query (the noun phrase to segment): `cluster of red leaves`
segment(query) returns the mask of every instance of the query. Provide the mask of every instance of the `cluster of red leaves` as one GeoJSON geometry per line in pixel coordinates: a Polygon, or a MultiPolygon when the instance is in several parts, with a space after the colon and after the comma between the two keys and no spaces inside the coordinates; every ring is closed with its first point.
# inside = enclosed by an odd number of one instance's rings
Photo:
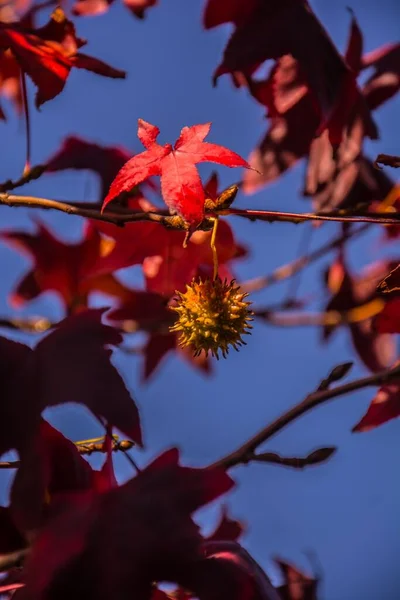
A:
{"type": "Polygon", "coordinates": [[[118,486],[113,470],[110,431],[106,436],[104,444],[106,459],[101,471],[94,470],[79,453],[76,446],[42,418],[38,423],[28,451],[21,452],[21,462],[12,485],[10,507],[0,507],[1,540],[0,553],[30,549],[23,569],[9,572],[2,589],[19,589],[15,597],[19,600],[32,600],[76,597],[81,599],[124,597],[133,591],[140,600],[166,600],[170,598],[216,600],[228,597],[234,600],[312,600],[317,581],[303,575],[288,563],[276,561],[282,570],[284,584],[275,589],[261,568],[238,542],[243,527],[223,510],[218,527],[208,536],[203,536],[191,517],[196,510],[221,496],[232,488],[234,482],[222,468],[197,469],[180,466],[178,450],[174,449],[165,452],[125,484],[118,486]],[[179,586],[171,595],[156,587],[157,582],[171,582],[179,586]]]}
{"type": "MultiPolygon", "coordinates": [[[[36,103],[37,107],[57,96],[63,89],[69,74],[73,67],[90,71],[103,76],[115,78],[125,78],[125,73],[95,58],[80,52],[80,48],[86,44],[85,40],[77,37],[73,23],[67,18],[61,8],[57,8],[52,14],[48,23],[44,27],[33,28],[30,16],[17,23],[0,23],[0,90],[11,98],[16,104],[17,108],[21,107],[21,94],[20,83],[21,73],[29,76],[37,87],[36,103]]],[[[0,117],[4,119],[4,113],[0,110],[0,117]]]]}
{"type": "Polygon", "coordinates": [[[296,164],[300,158],[309,157],[303,194],[313,197],[316,210],[360,206],[367,207],[384,200],[394,186],[389,178],[375,169],[370,161],[362,155],[363,137],[377,138],[378,132],[370,113],[396,94],[400,87],[400,44],[389,45],[362,56],[363,40],[362,34],[353,16],[348,46],[342,58],[305,0],[293,0],[265,2],[261,0],[239,0],[222,3],[217,0],[208,0],[204,16],[204,26],[210,28],[229,22],[234,23],[235,29],[225,50],[223,61],[216,71],[215,78],[230,72],[237,86],[246,86],[254,98],[266,108],[270,126],[264,138],[249,158],[250,165],[256,169],[245,173],[243,184],[244,192],[251,193],[277,178],[296,164]],[[268,77],[259,81],[253,77],[255,72],[266,59],[273,59],[275,63],[268,77]],[[371,76],[360,90],[356,83],[357,75],[366,69],[373,69],[371,76]]]}

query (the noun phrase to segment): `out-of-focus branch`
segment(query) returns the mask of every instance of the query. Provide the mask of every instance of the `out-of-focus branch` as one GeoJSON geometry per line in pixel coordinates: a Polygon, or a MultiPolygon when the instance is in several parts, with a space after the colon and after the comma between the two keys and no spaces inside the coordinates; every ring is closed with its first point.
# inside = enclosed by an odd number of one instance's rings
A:
{"type": "Polygon", "coordinates": [[[298,470],[325,462],[334,455],[337,449],[336,447],[324,447],[316,450],[304,457],[285,457],[273,452],[267,452],[254,454],[251,460],[254,462],[260,462],[288,467],[298,470]]]}
{"type": "Polygon", "coordinates": [[[281,281],[292,277],[304,268],[318,260],[350,239],[354,239],[368,230],[370,224],[364,224],[357,228],[345,232],[311,252],[298,258],[291,262],[279,267],[269,274],[255,278],[241,284],[241,288],[248,293],[255,292],[270,286],[281,281]]]}
{"type": "Polygon", "coordinates": [[[29,548],[25,548],[11,553],[0,555],[0,573],[5,572],[13,568],[21,567],[23,563],[25,558],[29,552],[29,548]]]}
{"type": "Polygon", "coordinates": [[[378,154],[377,158],[375,159],[374,166],[379,169],[381,169],[381,165],[389,166],[395,168],[400,168],[400,156],[391,155],[385,154],[378,154]]]}
{"type": "Polygon", "coordinates": [[[281,327],[322,326],[335,326],[345,324],[360,322],[373,317],[381,312],[384,305],[384,300],[378,298],[359,306],[343,312],[335,311],[329,311],[321,313],[297,312],[279,312],[271,311],[270,308],[255,308],[253,312],[255,316],[261,319],[271,325],[281,327]]]}
{"type": "Polygon", "coordinates": [[[336,398],[367,387],[378,386],[396,381],[400,382],[400,364],[390,369],[387,369],[369,376],[329,389],[318,389],[314,392],[310,394],[303,400],[291,408],[261,430],[241,446],[229,454],[209,466],[228,469],[241,464],[245,464],[257,459],[255,452],[258,447],[303,415],[314,408],[336,398]]]}
{"type": "Polygon", "coordinates": [[[51,323],[47,318],[43,317],[29,317],[27,318],[0,318],[0,328],[3,328],[15,330],[22,331],[26,333],[42,333],[54,326],[54,323],[51,323]]]}

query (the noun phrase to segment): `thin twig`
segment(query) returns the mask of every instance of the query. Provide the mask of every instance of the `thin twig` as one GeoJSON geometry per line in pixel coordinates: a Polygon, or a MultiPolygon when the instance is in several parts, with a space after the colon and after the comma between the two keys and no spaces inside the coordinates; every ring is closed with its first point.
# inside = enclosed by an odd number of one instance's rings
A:
{"type": "Polygon", "coordinates": [[[215,462],[209,467],[220,467],[228,469],[241,464],[245,464],[252,460],[255,454],[255,450],[261,445],[287,426],[309,411],[316,407],[337,397],[368,387],[377,386],[398,380],[400,381],[400,364],[390,369],[387,369],[369,376],[326,390],[313,392],[299,403],[291,408],[265,427],[236,450],[215,462]]]}
{"type": "Polygon", "coordinates": [[[344,324],[355,323],[364,321],[375,316],[381,312],[384,306],[384,301],[378,297],[373,300],[353,308],[347,311],[336,311],[332,310],[320,313],[300,312],[273,312],[269,309],[254,308],[253,312],[254,316],[259,318],[271,325],[281,327],[325,326],[334,326],[344,324]]]}
{"type": "Polygon", "coordinates": [[[4,182],[0,184],[0,193],[4,193],[8,191],[11,191],[28,183],[39,178],[44,172],[46,168],[44,165],[37,165],[25,173],[18,179],[14,181],[9,179],[4,182]]]}
{"type": "Polygon", "coordinates": [[[337,449],[336,447],[324,447],[316,450],[304,457],[285,457],[273,452],[266,452],[253,455],[251,459],[254,462],[259,462],[288,467],[298,470],[311,466],[317,465],[327,461],[327,460],[333,456],[337,449]]]}
{"type": "Polygon", "coordinates": [[[259,291],[281,281],[292,277],[304,268],[318,260],[350,239],[354,239],[369,229],[370,224],[364,224],[357,228],[346,232],[321,246],[308,254],[301,257],[276,269],[271,273],[267,275],[255,278],[241,284],[241,288],[248,293],[259,291]]]}

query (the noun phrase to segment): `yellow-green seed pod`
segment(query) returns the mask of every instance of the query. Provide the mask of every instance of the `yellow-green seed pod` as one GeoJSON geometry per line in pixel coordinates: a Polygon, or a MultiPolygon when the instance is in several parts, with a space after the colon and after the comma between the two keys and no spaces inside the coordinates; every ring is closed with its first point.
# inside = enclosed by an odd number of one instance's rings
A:
{"type": "Polygon", "coordinates": [[[210,351],[218,360],[220,351],[225,359],[231,345],[236,350],[245,343],[241,335],[249,334],[252,327],[250,324],[252,312],[248,309],[251,303],[244,300],[248,294],[242,293],[239,286],[236,286],[234,280],[229,283],[218,278],[217,279],[193,280],[191,284],[186,286],[186,293],[177,292],[178,296],[177,305],[170,308],[178,313],[177,321],[169,330],[180,333],[179,344],[183,346],[192,346],[195,357],[204,351],[207,355],[210,351]]]}

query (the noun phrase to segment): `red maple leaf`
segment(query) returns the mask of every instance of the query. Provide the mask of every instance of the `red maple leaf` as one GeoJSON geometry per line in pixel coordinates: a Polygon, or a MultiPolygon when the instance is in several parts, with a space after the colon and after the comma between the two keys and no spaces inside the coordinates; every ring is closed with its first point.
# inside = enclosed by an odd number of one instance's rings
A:
{"type": "Polygon", "coordinates": [[[248,163],[238,155],[230,150],[221,146],[204,142],[205,137],[209,134],[211,123],[182,128],[180,136],[173,147],[169,144],[159,145],[156,140],[160,132],[156,126],[139,119],[138,136],[146,150],[130,159],[119,172],[111,186],[103,204],[103,209],[113,200],[124,192],[128,192],[150,176],[157,175],[161,177],[161,190],[164,201],[171,210],[178,213],[193,227],[199,224],[203,220],[204,212],[205,192],[195,165],[202,162],[214,162],[230,167],[249,167],[248,163]]]}
{"type": "Polygon", "coordinates": [[[41,28],[30,30],[19,24],[1,24],[0,31],[0,53],[10,50],[20,69],[30,77],[38,89],[36,100],[37,107],[58,95],[64,87],[70,71],[73,67],[85,69],[104,76],[115,78],[125,78],[125,73],[112,67],[97,59],[84,54],[78,51],[86,42],[76,36],[74,25],[66,17],[61,8],[57,8],[53,13],[48,24],[41,28]]]}
{"type": "Polygon", "coordinates": [[[55,495],[73,491],[90,490],[93,486],[93,471],[89,464],[79,453],[75,445],[47,422],[42,420],[31,444],[23,450],[20,457],[21,463],[18,469],[11,488],[11,509],[15,523],[25,534],[33,532],[43,525],[51,502],[55,495]]]}
{"type": "MultiPolygon", "coordinates": [[[[340,255],[330,268],[327,279],[333,294],[325,309],[327,311],[347,312],[357,308],[361,311],[356,321],[348,324],[352,342],[358,355],[368,369],[372,371],[378,371],[392,365],[395,355],[395,344],[391,336],[377,332],[373,325],[374,321],[369,312],[373,301],[377,301],[376,308],[379,312],[380,303],[376,288],[383,275],[388,272],[388,262],[378,262],[371,265],[356,277],[350,274],[342,256],[340,255]],[[362,318],[362,307],[366,307],[365,318],[362,318]]],[[[324,326],[323,333],[323,340],[328,341],[337,326],[324,326]]]]}
{"type": "Polygon", "coordinates": [[[225,8],[219,15],[213,10],[215,16],[210,19],[211,8],[206,8],[206,25],[213,26],[229,20],[234,22],[236,27],[225,48],[223,60],[215,72],[214,79],[225,73],[241,72],[249,76],[267,59],[277,59],[289,53],[300,62],[310,88],[317,102],[323,121],[328,120],[340,103],[347,102],[349,91],[354,85],[354,81],[345,62],[337,51],[329,37],[306,1],[300,0],[285,2],[272,2],[239,0],[231,0],[232,10],[225,8]]]}
{"type": "Polygon", "coordinates": [[[138,411],[122,379],[110,361],[111,352],[109,345],[117,345],[123,340],[117,329],[101,324],[101,319],[104,309],[97,309],[77,314],[64,320],[48,335],[38,343],[34,350],[22,344],[0,336],[2,398],[0,420],[1,425],[0,446],[0,455],[12,448],[17,448],[21,452],[31,444],[40,424],[40,415],[46,407],[72,402],[83,404],[96,416],[102,418],[122,431],[133,440],[141,444],[141,435],[138,411]]]}
{"type": "MultiPolygon", "coordinates": [[[[279,59],[266,80],[257,81],[249,77],[243,80],[256,100],[266,106],[271,125],[260,145],[251,154],[249,162],[258,171],[245,171],[243,188],[245,192],[252,193],[279,176],[303,157],[309,155],[305,186],[305,195],[319,194],[325,197],[316,199],[317,209],[326,201],[328,208],[337,206],[351,190],[355,178],[361,168],[356,168],[353,162],[359,158],[364,137],[377,138],[377,130],[370,114],[369,100],[365,90],[360,91],[354,84],[350,86],[342,101],[334,107],[328,119],[321,122],[321,116],[312,94],[307,85],[303,65],[289,55],[279,59]],[[334,154],[332,146],[334,143],[339,144],[334,154]],[[342,195],[340,199],[337,198],[339,189],[342,195]]],[[[353,16],[350,34],[345,55],[346,63],[351,69],[346,77],[357,77],[360,68],[362,47],[362,34],[353,16]]],[[[374,172],[364,178],[366,187],[372,188],[374,183],[374,172]]]]}
{"type": "Polygon", "coordinates": [[[35,541],[24,569],[25,588],[20,598],[33,600],[44,595],[48,598],[68,598],[74,587],[76,598],[84,598],[90,588],[91,596],[104,599],[116,596],[124,597],[133,590],[138,598],[150,599],[153,581],[178,581],[184,578],[188,565],[202,556],[202,537],[190,516],[193,512],[231,489],[233,482],[223,469],[195,469],[180,466],[178,451],[174,449],[163,454],[135,477],[122,486],[99,495],[77,494],[71,497],[71,508],[48,522],[35,541]],[[79,580],[79,590],[75,587],[79,580]]]}
{"type": "Polygon", "coordinates": [[[34,234],[16,231],[0,231],[0,238],[18,250],[27,254],[34,262],[33,269],[26,274],[10,297],[12,304],[17,307],[26,302],[34,299],[43,293],[54,292],[59,297],[63,304],[66,312],[81,310],[87,307],[89,295],[93,292],[100,292],[121,300],[129,296],[129,292],[114,276],[111,272],[123,266],[112,260],[107,260],[107,269],[103,268],[103,260],[113,246],[113,242],[104,240],[92,223],[85,223],[84,234],[82,241],[75,244],[65,243],[54,237],[42,222],[37,221],[38,232],[34,234]]]}
{"type": "Polygon", "coordinates": [[[371,403],[366,413],[358,423],[352,429],[353,432],[366,432],[391,420],[400,416],[400,384],[394,383],[389,385],[385,385],[380,388],[371,403]]]}
{"type": "Polygon", "coordinates": [[[277,588],[281,598],[281,600],[317,600],[317,596],[319,580],[320,579],[306,575],[291,564],[287,562],[277,558],[275,562],[281,571],[285,581],[282,585],[277,588]]]}
{"type": "Polygon", "coordinates": [[[373,68],[373,73],[364,85],[364,93],[368,99],[368,103],[371,108],[375,109],[398,93],[400,89],[400,43],[395,44],[389,44],[379,48],[363,56],[361,65],[363,69],[373,68]]]}
{"type": "MultiPolygon", "coordinates": [[[[114,2],[114,0],[77,0],[72,9],[74,14],[83,16],[104,14],[114,2]]],[[[157,4],[158,0],[123,0],[123,4],[129,9],[131,13],[139,19],[145,18],[147,10],[151,7],[157,4]]]]}

